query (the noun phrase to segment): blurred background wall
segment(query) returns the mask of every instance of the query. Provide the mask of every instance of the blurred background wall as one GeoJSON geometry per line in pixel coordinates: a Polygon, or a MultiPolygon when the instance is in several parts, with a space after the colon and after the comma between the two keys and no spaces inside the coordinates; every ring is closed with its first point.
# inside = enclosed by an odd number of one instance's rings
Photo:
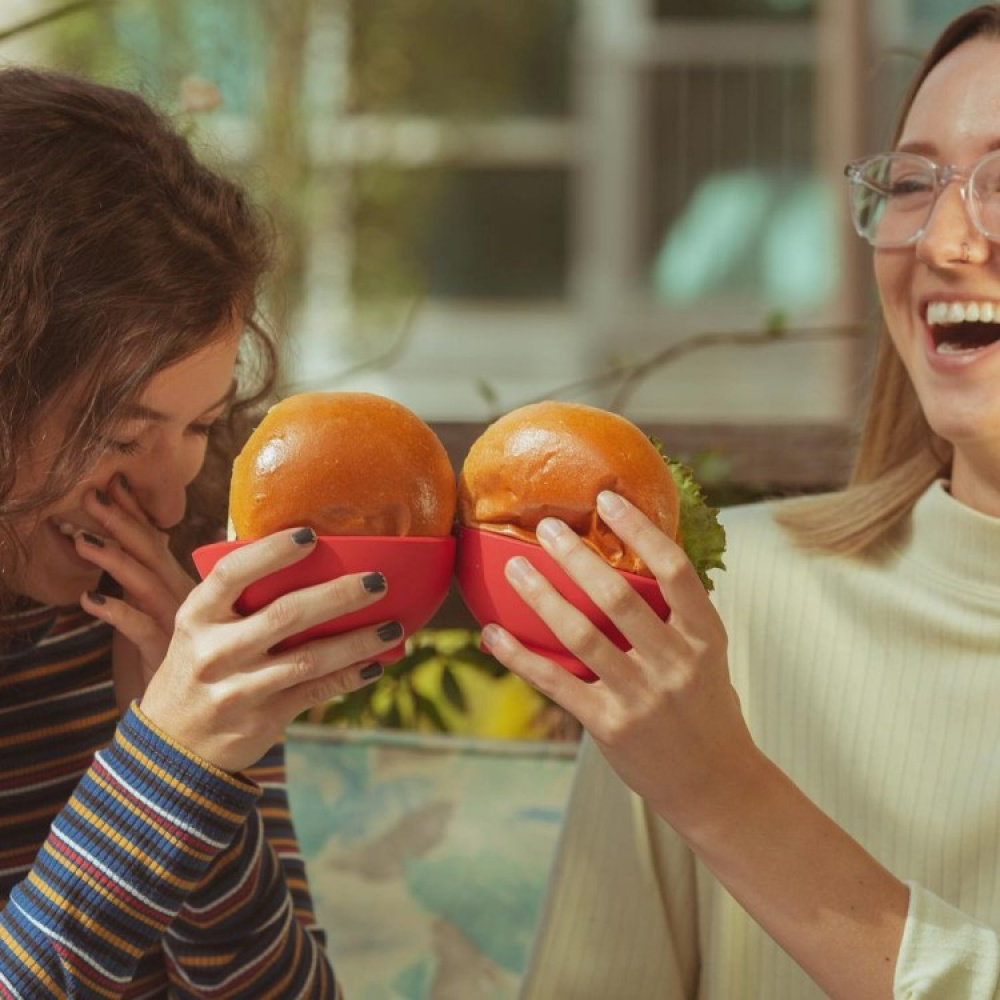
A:
{"type": "Polygon", "coordinates": [[[0,58],[57,66],[139,90],[181,116],[205,154],[244,176],[272,214],[282,238],[283,264],[269,296],[273,320],[289,333],[286,391],[352,387],[390,394],[432,421],[480,421],[535,397],[560,395],[612,406],[641,421],[760,423],[848,423],[857,410],[869,353],[873,308],[865,249],[848,228],[841,171],[847,159],[887,145],[894,107],[921,48],[959,7],[954,0],[78,0],[4,0],[0,7],[0,58]],[[700,333],[726,335],[628,382],[621,377],[659,353],[700,333]],[[751,346],[726,341],[767,330],[780,335],[751,346]]]}

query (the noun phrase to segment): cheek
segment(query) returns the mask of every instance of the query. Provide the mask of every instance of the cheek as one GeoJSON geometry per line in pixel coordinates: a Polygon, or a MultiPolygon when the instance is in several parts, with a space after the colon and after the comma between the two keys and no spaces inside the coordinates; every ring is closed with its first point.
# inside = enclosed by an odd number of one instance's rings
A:
{"type": "Polygon", "coordinates": [[[874,251],[873,266],[875,280],[880,299],[885,306],[898,306],[908,302],[912,284],[915,255],[911,248],[899,250],[878,250],[874,251]]]}
{"type": "Polygon", "coordinates": [[[892,253],[884,252],[875,252],[874,275],[881,308],[890,332],[894,338],[903,334],[901,328],[910,312],[911,269],[908,256],[897,252],[892,253]]]}

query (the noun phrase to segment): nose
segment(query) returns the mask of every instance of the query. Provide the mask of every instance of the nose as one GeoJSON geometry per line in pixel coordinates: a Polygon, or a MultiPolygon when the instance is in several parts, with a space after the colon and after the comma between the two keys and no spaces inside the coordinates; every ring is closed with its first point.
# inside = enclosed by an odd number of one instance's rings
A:
{"type": "Polygon", "coordinates": [[[204,444],[190,444],[157,449],[124,464],[122,470],[128,481],[131,492],[152,523],[162,530],[169,530],[181,522],[186,512],[188,486],[197,475],[204,461],[204,444]]]}
{"type": "Polygon", "coordinates": [[[982,248],[988,242],[973,222],[963,193],[962,182],[956,178],[944,185],[932,207],[931,212],[922,234],[916,245],[917,256],[932,267],[946,267],[973,259],[981,259],[982,248]]]}

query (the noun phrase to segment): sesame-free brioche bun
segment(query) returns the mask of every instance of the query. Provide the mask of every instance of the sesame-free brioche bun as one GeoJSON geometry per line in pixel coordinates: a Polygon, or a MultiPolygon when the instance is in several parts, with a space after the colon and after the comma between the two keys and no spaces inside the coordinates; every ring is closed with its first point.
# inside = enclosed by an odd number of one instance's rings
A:
{"type": "Polygon", "coordinates": [[[643,561],[611,532],[596,511],[596,496],[603,490],[613,490],[628,499],[672,539],[678,539],[680,502],[673,476],[656,446],[637,426],[618,414],[583,404],[546,400],[515,409],[492,423],[470,447],[458,479],[458,514],[460,523],[466,527],[505,534],[535,543],[538,521],[547,516],[559,517],[614,568],[648,576],[652,575],[643,561]]]}
{"type": "Polygon", "coordinates": [[[230,490],[230,529],[239,540],[258,538],[282,529],[310,526],[320,535],[441,537],[451,534],[456,508],[456,480],[446,450],[434,431],[407,407],[383,396],[362,392],[310,392],[287,397],[269,409],[234,462],[230,490]]]}

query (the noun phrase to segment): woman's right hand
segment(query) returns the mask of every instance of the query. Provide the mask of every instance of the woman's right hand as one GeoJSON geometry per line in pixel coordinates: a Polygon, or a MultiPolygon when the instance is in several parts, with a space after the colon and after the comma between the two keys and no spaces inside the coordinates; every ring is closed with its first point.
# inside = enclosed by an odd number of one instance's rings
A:
{"type": "Polygon", "coordinates": [[[521,644],[511,633],[493,623],[483,630],[483,640],[491,652],[510,669],[562,707],[586,728],[620,778],[686,837],[703,824],[725,826],[738,793],[751,787],[766,767],[748,729],[729,675],[726,631],[686,553],[643,514],[622,498],[602,493],[597,506],[607,526],[651,568],[671,613],[664,621],[624,579],[562,522],[547,518],[538,524],[538,541],[629,641],[629,649],[620,649],[522,557],[508,562],[507,575],[512,586],[570,652],[593,671],[598,680],[590,684],[521,644]]]}
{"type": "Polygon", "coordinates": [[[385,593],[368,591],[362,581],[371,574],[350,574],[282,596],[253,614],[242,616],[234,610],[239,595],[255,580],[298,561],[313,551],[316,537],[300,530],[277,533],[227,554],[189,595],[177,613],[174,632],[162,664],[150,680],[140,702],[141,712],[158,728],[194,754],[224,770],[239,771],[254,763],[283,736],[284,728],[306,708],[364,686],[382,673],[364,666],[401,637],[397,622],[362,628],[332,637],[313,640],[283,652],[271,652],[279,642],[316,624],[357,610],[378,601],[385,593]]]}

